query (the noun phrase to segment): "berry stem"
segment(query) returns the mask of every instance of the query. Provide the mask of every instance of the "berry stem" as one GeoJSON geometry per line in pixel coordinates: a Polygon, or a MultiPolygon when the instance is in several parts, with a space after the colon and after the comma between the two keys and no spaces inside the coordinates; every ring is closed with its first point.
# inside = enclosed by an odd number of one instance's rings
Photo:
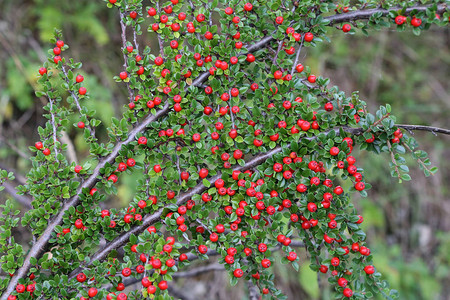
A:
{"type": "MultiPolygon", "coordinates": [[[[423,169],[429,171],[431,175],[432,174],[433,174],[428,168],[422,160],[423,159],[417,158],[417,162],[421,165],[423,169]]],[[[413,150],[403,141],[401,141],[402,145],[410,152],[413,153],[413,150]]]]}
{"type": "Polygon", "coordinates": [[[390,116],[390,113],[388,113],[381,118],[372,124],[365,132],[371,132],[373,128],[374,128],[379,125],[382,121],[390,116]]]}
{"type": "Polygon", "coordinates": [[[399,180],[400,183],[401,181],[401,176],[399,170],[398,165],[395,158],[394,152],[393,152],[391,143],[388,139],[387,142],[387,143],[389,150],[390,154],[392,163],[393,163],[395,170],[395,172],[399,180]]]}

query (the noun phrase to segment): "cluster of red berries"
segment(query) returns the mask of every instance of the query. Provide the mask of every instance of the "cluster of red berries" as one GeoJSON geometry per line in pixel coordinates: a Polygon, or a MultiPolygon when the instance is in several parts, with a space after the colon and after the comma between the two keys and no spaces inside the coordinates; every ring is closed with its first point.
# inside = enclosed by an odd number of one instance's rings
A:
{"type": "MultiPolygon", "coordinates": [[[[61,61],[62,61],[62,59],[60,55],[63,50],[64,43],[65,42],[61,40],[57,40],[56,45],[53,49],[53,52],[55,56],[53,58],[54,63],[57,64],[61,61]]],[[[79,95],[84,95],[87,93],[87,89],[84,87],[80,86],[78,90],[79,95]]],[[[82,75],[77,75],[75,79],[76,83],[80,83],[83,82],[84,78],[82,75]]],[[[48,71],[45,67],[41,67],[39,70],[39,74],[42,76],[48,72],[48,71]]]]}
{"type": "MultiPolygon", "coordinates": [[[[34,281],[35,277],[36,276],[32,273],[28,276],[30,283],[26,285],[22,284],[18,284],[15,289],[18,294],[22,294],[26,292],[28,292],[31,298],[32,297],[33,299],[34,295],[34,292],[36,288],[35,285],[36,285],[36,281],[34,281]]],[[[10,295],[8,298],[8,300],[16,300],[17,298],[18,297],[14,295],[10,295]]]]}
{"type": "Polygon", "coordinates": [[[391,142],[394,143],[400,143],[400,141],[403,136],[403,134],[400,128],[398,128],[394,133],[394,138],[391,139],[391,142]]]}
{"type": "Polygon", "coordinates": [[[39,141],[35,143],[35,148],[38,150],[42,150],[42,153],[46,156],[50,155],[51,153],[50,149],[48,148],[44,148],[43,143],[39,141]]]}
{"type": "MultiPolygon", "coordinates": [[[[396,16],[394,20],[397,25],[402,25],[407,21],[407,17],[405,16],[400,15],[396,16]]],[[[418,27],[422,24],[422,20],[419,18],[414,17],[412,18],[411,19],[410,24],[414,27],[418,27]]]]}

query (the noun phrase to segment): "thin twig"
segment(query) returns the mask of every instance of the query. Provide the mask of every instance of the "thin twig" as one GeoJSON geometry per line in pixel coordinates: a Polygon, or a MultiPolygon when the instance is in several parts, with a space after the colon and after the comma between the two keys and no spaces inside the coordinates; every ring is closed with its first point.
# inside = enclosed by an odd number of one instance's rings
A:
{"type": "Polygon", "coordinates": [[[139,52],[139,43],[137,41],[137,35],[136,30],[133,26],[132,28],[133,33],[133,37],[135,48],[137,52],[138,54],[139,52]]]}
{"type": "Polygon", "coordinates": [[[53,110],[53,100],[49,97],[48,96],[50,107],[50,112],[51,118],[50,123],[52,127],[52,133],[54,145],[54,151],[56,162],[60,162],[59,161],[57,157],[58,155],[57,142],[57,128],[55,120],[55,116],[53,110]]]}
{"type": "MultiPolygon", "coordinates": [[[[74,91],[69,88],[68,89],[68,91],[72,97],[80,114],[80,115],[88,117],[82,112],[82,106],[81,108],[80,102],[78,97],[74,92],[74,91]]],[[[69,80],[67,72],[64,66],[63,64],[61,68],[64,75],[64,79],[68,85],[68,87],[70,87],[70,80],[69,80]]],[[[86,127],[89,131],[91,136],[95,139],[96,139],[95,134],[95,128],[94,128],[89,124],[87,124],[86,127]]]]}
{"type": "Polygon", "coordinates": [[[304,41],[304,36],[302,36],[299,48],[298,48],[296,56],[293,64],[291,69],[291,73],[290,73],[291,75],[294,74],[294,71],[298,62],[299,57],[304,41]]]}
{"type": "Polygon", "coordinates": [[[389,140],[387,140],[387,143],[391,158],[391,160],[394,166],[395,170],[396,174],[397,172],[397,176],[399,180],[400,182],[401,180],[401,176],[399,171],[397,162],[396,161],[394,153],[392,149],[392,146],[389,140]]]}
{"type": "Polygon", "coordinates": [[[282,40],[278,42],[278,48],[273,59],[272,63],[277,65],[277,62],[276,64],[278,56],[278,55],[282,48],[283,42],[282,40]]]}
{"type": "Polygon", "coordinates": [[[371,132],[373,129],[374,128],[379,125],[382,121],[390,116],[390,113],[385,114],[387,115],[382,116],[382,118],[381,118],[375,122],[371,125],[370,126],[365,132],[371,132]]]}
{"type": "MultiPolygon", "coordinates": [[[[163,41],[160,34],[156,32],[158,41],[159,43],[160,52],[160,56],[164,59],[164,46],[163,41]]],[[[156,1],[156,3],[157,11],[160,12],[159,1],[156,1]]]]}
{"type": "Polygon", "coordinates": [[[5,187],[5,191],[11,195],[15,200],[26,208],[29,209],[33,208],[32,207],[31,203],[32,199],[29,198],[29,197],[21,195],[18,194],[15,186],[9,182],[5,182],[1,185],[5,187]]]}
{"type": "MultiPolygon", "coordinates": [[[[122,50],[124,62],[123,66],[124,66],[126,72],[127,72],[128,64],[128,60],[127,56],[125,52],[127,39],[126,38],[126,25],[124,22],[125,14],[120,10],[119,9],[120,22],[121,30],[122,46],[122,50]]],[[[129,96],[129,103],[133,102],[133,92],[129,83],[130,82],[126,82],[126,84],[129,96]]]]}
{"type": "Polygon", "coordinates": [[[211,264],[199,267],[191,270],[186,270],[188,271],[174,273],[172,276],[175,278],[180,278],[197,276],[201,274],[206,272],[217,271],[225,271],[225,269],[223,265],[216,263],[212,264],[211,264]]]}
{"type": "Polygon", "coordinates": [[[209,226],[206,226],[198,217],[196,220],[197,224],[198,223],[206,230],[211,234],[213,232],[207,227],[209,226]]]}
{"type": "MultiPolygon", "coordinates": [[[[195,7],[192,1],[193,0],[189,0],[190,8],[191,6],[192,19],[195,19],[195,13],[194,15],[195,9],[195,7]]],[[[200,40],[201,40],[201,38],[198,32],[196,32],[197,39],[200,40]]]]}
{"type": "MultiPolygon", "coordinates": [[[[430,172],[430,174],[432,174],[428,168],[423,161],[419,158],[416,159],[418,163],[422,166],[422,168],[430,172]]],[[[414,153],[412,149],[403,141],[401,141],[402,144],[406,149],[412,153],[414,153]]]]}
{"type": "Polygon", "coordinates": [[[181,173],[180,164],[179,157],[176,153],[176,164],[178,172],[178,176],[180,187],[182,184],[181,173]]]}
{"type": "MultiPolygon", "coordinates": [[[[363,10],[358,10],[342,14],[337,14],[323,18],[330,21],[328,25],[333,25],[333,24],[366,19],[370,19],[371,16],[377,13],[381,13],[382,16],[386,16],[392,11],[398,11],[403,9],[403,7],[395,6],[397,7],[392,7],[388,9],[378,8],[363,10]]],[[[405,9],[404,14],[410,14],[413,10],[421,12],[424,11],[433,6],[429,5],[417,5],[405,9]]],[[[446,11],[447,8],[446,4],[438,4],[436,13],[441,14],[446,11]]]]}
{"type": "Polygon", "coordinates": [[[4,142],[7,146],[11,148],[11,150],[12,150],[21,157],[26,160],[29,160],[30,158],[30,156],[25,153],[16,146],[14,144],[10,143],[8,139],[3,137],[4,136],[0,136],[0,141],[4,142]]]}
{"type": "Polygon", "coordinates": [[[439,133],[443,134],[450,135],[450,130],[448,129],[431,126],[417,125],[397,124],[395,126],[402,128],[409,131],[428,131],[434,133],[439,133]]]}

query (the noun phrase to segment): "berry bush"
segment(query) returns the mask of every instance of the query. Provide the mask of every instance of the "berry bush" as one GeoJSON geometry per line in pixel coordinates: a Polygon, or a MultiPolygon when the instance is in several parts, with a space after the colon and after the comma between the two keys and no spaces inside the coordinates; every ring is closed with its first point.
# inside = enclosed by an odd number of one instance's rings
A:
{"type": "MultiPolygon", "coordinates": [[[[1,270],[10,275],[0,280],[1,299],[168,299],[172,279],[195,260],[217,256],[229,275],[231,286],[246,280],[249,299],[286,299],[274,283],[273,265],[282,263],[297,271],[302,263],[299,253],[305,251],[311,269],[328,280],[338,299],[372,299],[377,293],[387,299],[397,298],[397,294],[377,271],[360,225],[363,221],[352,203],[352,194],[366,197],[372,185],[365,180],[364,172],[352,152],[354,147],[375,153],[390,153],[391,174],[401,182],[411,180],[404,156],[412,156],[427,177],[437,171],[411,135],[415,129],[450,135],[450,130],[435,127],[398,124],[388,104],[371,113],[357,92],[348,95],[302,63],[305,47],[313,49],[318,43],[331,42],[329,33],[353,34],[357,30],[365,33],[385,27],[394,27],[397,31],[412,30],[416,35],[433,26],[448,26],[450,16],[446,1],[362,1],[358,2],[311,0],[300,1],[180,0],[163,1],[109,0],[104,4],[117,12],[121,30],[123,67],[113,79],[127,91],[129,103],[123,109],[123,115],[106,128],[84,104],[93,101],[81,75],[82,64],[70,58],[70,47],[60,31],[56,31],[47,62],[36,73],[40,87],[36,95],[45,99],[46,125],[37,129],[41,139],[29,147],[35,154],[25,184],[18,187],[18,194],[32,197],[31,207],[21,219],[10,200],[1,206],[0,229],[1,270]],[[100,203],[118,192],[117,187],[124,173],[137,177],[138,187],[125,208],[102,209],[100,203]],[[68,146],[60,138],[72,125],[80,131],[91,152],[85,164],[68,160],[68,146]],[[33,237],[27,245],[16,244],[13,232],[18,225],[28,229],[33,237]],[[152,46],[140,43],[142,35],[155,36],[158,43],[152,46]],[[281,252],[282,260],[274,259],[274,252],[281,252]],[[79,119],[74,124],[70,121],[74,115],[79,119]]],[[[1,170],[0,184],[13,179],[13,174],[1,170]]]]}

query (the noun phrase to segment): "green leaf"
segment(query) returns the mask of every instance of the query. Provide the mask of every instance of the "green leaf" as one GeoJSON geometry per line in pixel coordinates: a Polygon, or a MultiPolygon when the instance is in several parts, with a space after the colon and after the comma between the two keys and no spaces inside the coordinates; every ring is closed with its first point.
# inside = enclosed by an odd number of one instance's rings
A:
{"type": "Polygon", "coordinates": [[[235,286],[238,282],[238,278],[234,276],[230,276],[230,284],[231,286],[235,286]]]}
{"type": "Polygon", "coordinates": [[[411,178],[409,174],[402,174],[401,177],[402,180],[409,181],[411,180],[411,178]]]}
{"type": "Polygon", "coordinates": [[[202,180],[204,187],[205,185],[208,189],[209,188],[211,184],[210,183],[206,178],[204,180],[203,178],[203,182],[202,180]]]}

